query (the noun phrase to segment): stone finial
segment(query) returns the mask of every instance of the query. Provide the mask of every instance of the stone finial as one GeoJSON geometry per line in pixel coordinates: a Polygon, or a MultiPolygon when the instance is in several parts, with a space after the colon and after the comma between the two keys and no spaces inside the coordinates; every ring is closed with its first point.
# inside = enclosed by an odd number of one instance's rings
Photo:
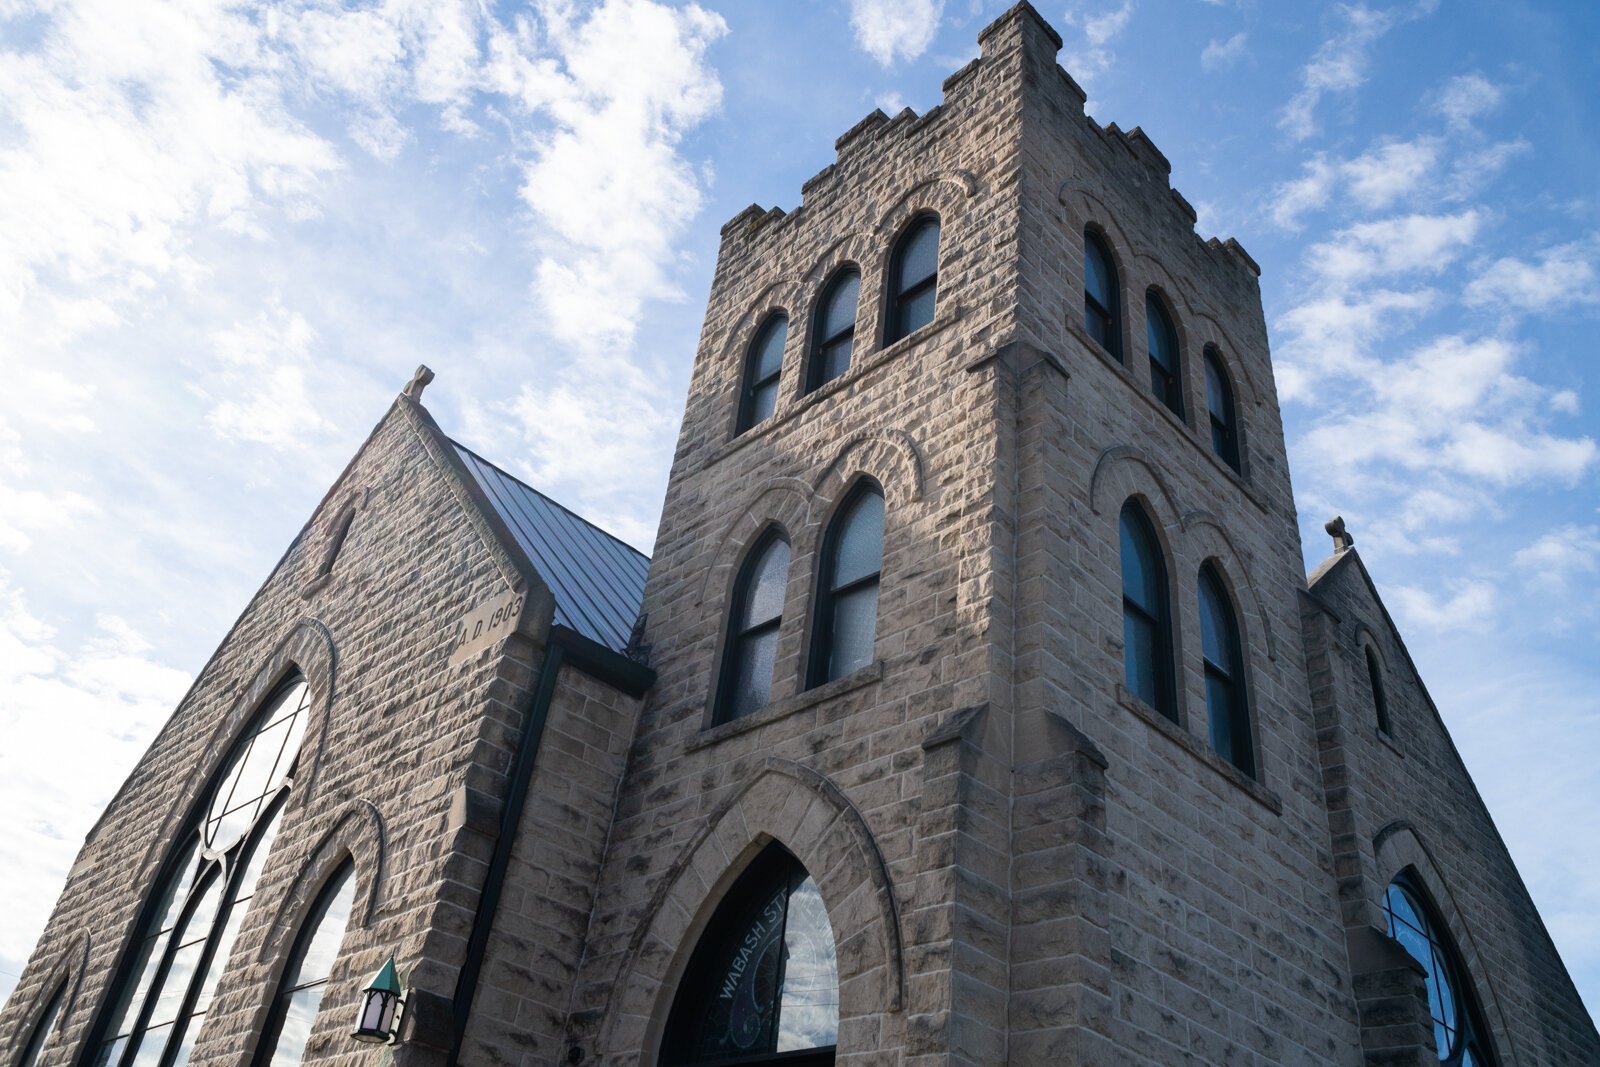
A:
{"type": "Polygon", "coordinates": [[[1335,553],[1341,553],[1353,547],[1354,541],[1353,535],[1348,533],[1342,516],[1337,516],[1325,523],[1325,531],[1333,538],[1335,553]]]}
{"type": "Polygon", "coordinates": [[[420,402],[424,388],[435,378],[434,372],[425,365],[419,365],[413,376],[403,389],[403,395],[420,402]]]}

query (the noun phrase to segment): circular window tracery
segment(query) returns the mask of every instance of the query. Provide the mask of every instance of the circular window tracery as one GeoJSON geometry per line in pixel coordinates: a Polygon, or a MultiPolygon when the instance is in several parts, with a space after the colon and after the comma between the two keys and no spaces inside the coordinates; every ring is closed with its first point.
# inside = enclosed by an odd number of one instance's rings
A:
{"type": "Polygon", "coordinates": [[[1441,924],[1436,920],[1423,895],[1402,876],[1390,883],[1385,896],[1386,931],[1424,968],[1429,1008],[1438,1056],[1441,1062],[1462,1067],[1493,1063],[1485,1051],[1487,1032],[1468,1000],[1459,978],[1462,971],[1441,924]]]}

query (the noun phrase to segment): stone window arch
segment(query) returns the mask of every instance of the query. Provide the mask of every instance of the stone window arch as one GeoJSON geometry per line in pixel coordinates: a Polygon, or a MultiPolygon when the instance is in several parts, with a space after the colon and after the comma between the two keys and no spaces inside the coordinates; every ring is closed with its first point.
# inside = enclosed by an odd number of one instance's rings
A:
{"type": "Polygon", "coordinates": [[[298,767],[301,744],[311,715],[311,693],[304,677],[296,673],[279,683],[262,702],[229,750],[226,760],[182,830],[146,907],[132,946],[112,987],[111,1009],[97,1029],[95,1063],[104,1067],[168,1067],[186,1062],[203,1023],[273,843],[298,767]]]}
{"type": "Polygon", "coordinates": [[[727,722],[753,713],[769,703],[787,586],[791,551],[789,541],[780,528],[773,525],[762,534],[749,553],[736,579],[729,605],[727,629],[713,723],[727,722]]]}
{"type": "Polygon", "coordinates": [[[295,940],[266,1019],[253,1063],[257,1067],[293,1067],[302,1061],[320,1005],[356,903],[357,880],[353,863],[347,858],[324,883],[295,940]]]}
{"type": "Polygon", "coordinates": [[[784,349],[787,339],[788,318],[786,312],[776,311],[766,317],[756,332],[745,358],[736,431],[741,433],[772,416],[776,410],[784,349]]]}
{"type": "Polygon", "coordinates": [[[814,607],[807,683],[811,688],[840,678],[873,662],[882,564],[885,502],[882,488],[872,478],[861,477],[847,495],[824,534],[814,607]]]}
{"type": "Polygon", "coordinates": [[[792,854],[775,842],[762,851],[731,886],[699,939],[675,994],[658,1061],[664,1067],[687,1067],[691,1065],[779,1063],[801,1067],[823,1067],[833,1064],[839,1029],[839,982],[837,957],[829,915],[815,880],[792,854]]]}
{"type": "Polygon", "coordinates": [[[1167,718],[1178,721],[1172,665],[1173,649],[1173,627],[1166,566],[1162,548],[1145,510],[1132,498],[1123,505],[1119,521],[1122,587],[1125,687],[1167,718]]]}
{"type": "Polygon", "coordinates": [[[851,364],[859,305],[862,272],[853,264],[846,264],[835,271],[825,286],[814,315],[811,334],[812,340],[807,369],[806,391],[810,392],[842,376],[851,364]]]}

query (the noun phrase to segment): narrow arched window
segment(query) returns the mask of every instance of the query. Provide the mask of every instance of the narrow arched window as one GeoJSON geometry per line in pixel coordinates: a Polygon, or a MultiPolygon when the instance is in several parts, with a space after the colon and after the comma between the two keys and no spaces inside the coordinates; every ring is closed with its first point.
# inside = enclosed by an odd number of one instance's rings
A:
{"type": "Polygon", "coordinates": [[[776,409],[783,354],[787,336],[787,317],[780,313],[769,317],[758,331],[746,358],[737,429],[741,433],[771,416],[776,409]]]}
{"type": "Polygon", "coordinates": [[[1237,472],[1241,468],[1235,407],[1233,393],[1228,377],[1215,350],[1208,348],[1204,357],[1208,414],[1213,452],[1237,472]]]}
{"type": "Polygon", "coordinates": [[[840,678],[873,662],[883,542],[884,499],[877,483],[865,479],[852,492],[830,526],[823,543],[819,593],[815,609],[809,683],[814,686],[840,678]]]}
{"type": "Polygon", "coordinates": [[[207,795],[204,812],[184,834],[146,914],[142,929],[114,987],[118,990],[116,1006],[101,1025],[96,1067],[172,1067],[186,1062],[213,997],[277,831],[309,715],[309,690],[298,678],[276,690],[246,728],[207,795]]]}
{"type": "Polygon", "coordinates": [[[1366,647],[1365,654],[1369,683],[1378,729],[1388,735],[1391,731],[1391,724],[1386,697],[1381,675],[1381,667],[1375,653],[1371,647],[1366,647]]]}
{"type": "Polygon", "coordinates": [[[1121,511],[1120,538],[1124,625],[1125,680],[1127,688],[1165,716],[1177,720],[1172,680],[1172,635],[1165,564],[1153,529],[1139,506],[1130,500],[1121,511]]]}
{"type": "Polygon", "coordinates": [[[1248,712],[1243,651],[1234,610],[1220,575],[1212,564],[1208,563],[1200,569],[1198,589],[1206,695],[1211,745],[1215,751],[1246,774],[1254,776],[1255,762],[1248,712]]]}
{"type": "Polygon", "coordinates": [[[891,287],[889,325],[884,343],[893,343],[932,321],[934,317],[937,292],[940,223],[936,216],[924,216],[912,224],[901,238],[891,259],[890,280],[891,287]]]}
{"type": "Polygon", "coordinates": [[[1103,240],[1094,231],[1085,231],[1084,240],[1085,255],[1084,276],[1085,327],[1090,336],[1108,352],[1121,359],[1119,283],[1110,253],[1103,240]]]}
{"type": "Polygon", "coordinates": [[[847,267],[837,272],[826,286],[817,310],[812,331],[813,349],[809,363],[807,391],[811,391],[843,375],[850,366],[859,299],[860,274],[854,267],[847,267]]]}
{"type": "Polygon", "coordinates": [[[353,864],[347,862],[334,873],[315,900],[291,952],[263,1031],[254,1061],[255,1067],[295,1067],[300,1064],[346,929],[354,901],[355,883],[353,864]]]}
{"type": "Polygon", "coordinates": [[[753,713],[769,701],[790,559],[790,546],[775,530],[765,535],[745,563],[736,582],[723,665],[716,721],[728,721],[753,713]]]}
{"type": "Polygon", "coordinates": [[[1151,388],[1156,398],[1175,413],[1182,416],[1182,387],[1178,338],[1175,326],[1162,301],[1153,289],[1147,292],[1146,307],[1147,339],[1151,388]]]}
{"type": "Polygon", "coordinates": [[[1425,970],[1429,1007],[1439,1061],[1455,1067],[1486,1067],[1494,1062],[1489,1035],[1470,991],[1461,980],[1465,972],[1445,928],[1421,889],[1404,873],[1389,884],[1385,897],[1387,931],[1425,970]]]}
{"type": "Polygon", "coordinates": [[[839,980],[831,922],[817,886],[801,863],[775,844],[762,853],[738,879],[718,907],[694,951],[675,996],[663,1039],[660,1061],[666,1067],[704,1065],[777,1063],[815,1067],[833,1064],[839,1024],[839,980]]]}
{"type": "Polygon", "coordinates": [[[68,983],[65,979],[58,983],[56,989],[30,1035],[28,1043],[18,1063],[18,1067],[35,1067],[44,1049],[58,1026],[65,1003],[68,983]]]}

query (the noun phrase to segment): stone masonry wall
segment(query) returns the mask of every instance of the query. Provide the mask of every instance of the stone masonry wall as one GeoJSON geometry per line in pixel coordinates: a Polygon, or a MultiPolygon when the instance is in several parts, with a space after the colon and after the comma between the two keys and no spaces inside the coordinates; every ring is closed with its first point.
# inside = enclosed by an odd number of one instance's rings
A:
{"type": "MultiPolygon", "coordinates": [[[[447,666],[456,621],[471,608],[523,581],[503,553],[488,543],[449,484],[432,420],[404,398],[386,416],[228,635],[85,843],[31,961],[0,1019],[0,1047],[12,1056],[26,1039],[40,1004],[66,975],[76,990],[62,1031],[40,1061],[48,1067],[76,1063],[144,903],[173,842],[239,729],[292,664],[307,674],[316,710],[302,749],[294,792],[191,1061],[193,1065],[246,1063],[301,919],[328,874],[348,855],[355,860],[358,899],[308,1051],[307,1063],[368,1063],[373,1053],[347,1039],[360,989],[392,951],[417,1002],[451,995],[484,872],[488,846],[449,818],[453,800],[464,788],[498,797],[534,679],[536,645],[518,636],[455,667],[447,666]],[[351,506],[355,519],[328,579],[315,581],[333,531],[351,506]]],[[[417,1040],[401,1047],[395,1062],[427,1062],[438,1053],[417,1040]]]]}
{"type": "MultiPolygon", "coordinates": [[[[1313,576],[1307,612],[1318,636],[1313,683],[1318,694],[1330,794],[1336,801],[1335,846],[1342,918],[1355,936],[1384,928],[1383,895],[1393,877],[1409,869],[1437,907],[1459,952],[1502,1064],[1574,1065],[1600,1063],[1600,1038],[1475,787],[1354,549],[1324,563],[1313,576]],[[1377,654],[1391,731],[1379,731],[1366,661],[1369,646],[1377,654]]],[[[1370,1062],[1379,1062],[1387,1041],[1380,1020],[1367,1028],[1370,1062]]],[[[1427,1047],[1432,1048],[1432,1026],[1425,1028],[1427,1047]]]]}

